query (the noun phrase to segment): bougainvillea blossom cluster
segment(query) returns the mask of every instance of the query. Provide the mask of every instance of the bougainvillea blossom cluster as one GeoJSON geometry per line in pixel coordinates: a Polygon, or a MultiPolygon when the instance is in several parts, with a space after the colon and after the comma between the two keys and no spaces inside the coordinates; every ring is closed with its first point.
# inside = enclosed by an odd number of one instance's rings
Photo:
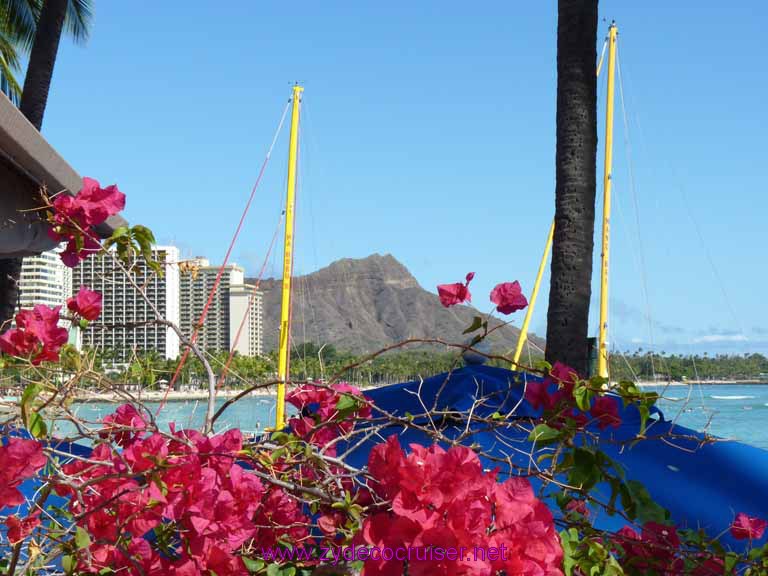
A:
{"type": "Polygon", "coordinates": [[[574,388],[579,379],[578,373],[566,365],[556,362],[552,368],[548,377],[538,382],[526,382],[525,398],[535,410],[542,409],[546,413],[554,413],[555,417],[552,421],[554,425],[566,418],[574,420],[580,427],[593,420],[600,429],[604,430],[609,427],[617,428],[622,422],[619,412],[619,406],[617,398],[605,395],[596,397],[588,413],[581,412],[577,409],[574,397],[574,388]],[[554,392],[549,391],[556,387],[554,392]]]}
{"type": "MultiPolygon", "coordinates": [[[[484,471],[477,454],[467,447],[457,446],[445,450],[437,445],[428,447],[412,444],[406,456],[395,435],[390,437],[372,450],[369,461],[372,491],[391,503],[391,510],[377,512],[366,519],[360,538],[362,543],[383,548],[435,546],[445,548],[487,549],[504,545],[507,551],[505,559],[459,558],[454,560],[428,561],[412,560],[408,565],[408,574],[413,576],[448,574],[492,575],[503,569],[507,575],[561,575],[562,553],[552,514],[544,503],[537,499],[527,479],[516,477],[498,483],[495,472],[484,471]]],[[[368,562],[365,567],[364,576],[404,574],[404,560],[381,560],[368,562]]]]}
{"type": "Polygon", "coordinates": [[[346,383],[338,383],[328,387],[323,387],[309,384],[300,387],[290,392],[286,397],[286,401],[298,409],[299,414],[289,420],[288,425],[300,438],[313,445],[323,447],[327,455],[335,455],[336,449],[332,443],[335,439],[347,434],[353,429],[356,419],[370,418],[371,410],[360,390],[346,383]]]}
{"type": "Polygon", "coordinates": [[[123,210],[125,206],[125,196],[114,184],[103,189],[95,179],[85,177],[80,191],[74,196],[59,194],[52,203],[53,214],[50,218],[51,227],[48,232],[49,237],[55,241],[67,243],[66,249],[61,253],[61,260],[66,266],[75,267],[90,254],[97,252],[100,248],[100,244],[91,229],[105,221],[109,217],[123,210]]]}
{"type": "Polygon", "coordinates": [[[68,341],[68,331],[58,325],[60,317],[60,307],[51,307],[40,304],[31,309],[21,310],[15,317],[16,328],[8,330],[0,336],[0,350],[9,355],[19,357],[30,358],[33,364],[37,365],[44,361],[58,361],[60,348],[68,341]]]}
{"type": "Polygon", "coordinates": [[[98,444],[87,462],[76,460],[61,467],[68,481],[55,484],[57,494],[69,498],[71,513],[82,518],[79,523],[91,536],[91,543],[87,550],[77,552],[78,569],[85,573],[97,573],[106,568],[121,567],[134,574],[133,564],[138,563],[146,574],[194,575],[209,573],[210,569],[219,574],[247,574],[241,558],[236,553],[243,544],[259,532],[253,520],[262,507],[266,491],[261,481],[236,462],[242,458],[242,436],[238,429],[210,437],[192,430],[145,434],[139,431],[143,420],[124,406],[108,421],[109,433],[125,448],[119,453],[107,444],[98,444]],[[121,424],[131,429],[124,434],[115,431],[121,424]]]}
{"type": "Polygon", "coordinates": [[[100,316],[102,309],[102,297],[101,293],[91,290],[84,286],[81,286],[77,294],[67,300],[67,307],[72,313],[87,321],[94,321],[100,316]]]}
{"type": "Polygon", "coordinates": [[[440,301],[443,306],[447,307],[471,301],[471,294],[469,290],[469,285],[474,277],[474,272],[471,272],[466,275],[464,283],[441,284],[437,286],[438,294],[440,301]]]}

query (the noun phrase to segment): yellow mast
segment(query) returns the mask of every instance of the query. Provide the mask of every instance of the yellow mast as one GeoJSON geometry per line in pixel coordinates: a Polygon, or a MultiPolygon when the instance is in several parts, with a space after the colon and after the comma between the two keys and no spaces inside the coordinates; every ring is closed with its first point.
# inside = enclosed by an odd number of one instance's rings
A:
{"type": "Polygon", "coordinates": [[[293,87],[292,100],[292,110],[289,149],[286,205],[285,210],[285,229],[282,292],[281,315],[279,338],[278,378],[276,408],[276,420],[275,429],[282,429],[285,423],[285,385],[289,378],[290,358],[291,286],[293,264],[294,222],[295,189],[296,181],[296,171],[298,156],[298,136],[302,87],[297,84],[293,87]]]}
{"type": "MultiPolygon", "coordinates": [[[[512,369],[517,369],[524,344],[527,340],[527,334],[537,299],[541,281],[548,256],[552,246],[555,224],[553,220],[550,228],[545,247],[536,278],[524,321],[520,331],[519,337],[512,364],[512,369]]],[[[603,65],[605,50],[604,45],[596,70],[596,75],[598,78],[603,65]]],[[[611,122],[611,128],[610,137],[612,138],[613,75],[608,79],[611,84],[611,110],[610,114],[611,122]]],[[[613,22],[611,28],[613,31],[613,41],[611,45],[615,53],[616,26],[613,22]]],[[[611,70],[613,70],[613,64],[611,59],[611,70]]]]}
{"type": "Polygon", "coordinates": [[[516,369],[519,365],[519,360],[525,343],[527,339],[527,333],[537,298],[542,278],[553,240],[555,224],[553,219],[549,232],[543,255],[540,264],[537,274],[527,310],[520,332],[511,368],[516,369]]]}
{"type": "Polygon", "coordinates": [[[605,378],[609,378],[607,341],[608,323],[609,249],[611,200],[612,166],[613,115],[614,109],[614,91],[617,27],[613,22],[609,29],[607,94],[606,113],[604,167],[604,190],[601,271],[600,311],[598,345],[598,375],[605,378]]]}

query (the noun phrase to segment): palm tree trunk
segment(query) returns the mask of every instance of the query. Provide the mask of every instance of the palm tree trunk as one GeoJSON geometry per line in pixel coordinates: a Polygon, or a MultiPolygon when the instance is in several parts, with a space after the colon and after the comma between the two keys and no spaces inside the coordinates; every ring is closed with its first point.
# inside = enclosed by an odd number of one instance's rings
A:
{"type": "Polygon", "coordinates": [[[596,185],[596,158],[597,136],[596,107],[596,44],[598,13],[598,0],[559,0],[558,4],[556,154],[556,205],[547,332],[546,357],[549,362],[561,361],[585,375],[588,367],[587,333],[591,287],[596,185]]]}
{"type": "Polygon", "coordinates": [[[42,124],[61,37],[67,12],[69,0],[45,0],[39,18],[23,88],[20,109],[24,116],[40,131],[42,124]]]}
{"type": "MultiPolygon", "coordinates": [[[[51,81],[68,6],[69,0],[45,0],[39,18],[23,88],[20,109],[27,119],[40,131],[47,102],[51,81]]],[[[0,259],[0,328],[12,317],[18,298],[18,285],[22,264],[22,258],[0,259]]]]}

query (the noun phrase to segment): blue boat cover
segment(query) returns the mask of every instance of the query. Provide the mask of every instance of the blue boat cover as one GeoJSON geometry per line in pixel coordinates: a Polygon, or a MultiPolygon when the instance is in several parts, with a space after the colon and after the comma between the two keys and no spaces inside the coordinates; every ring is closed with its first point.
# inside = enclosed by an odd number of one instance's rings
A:
{"type": "MultiPolygon", "coordinates": [[[[670,511],[671,519],[678,528],[702,528],[712,537],[718,536],[725,546],[737,551],[744,550],[746,542],[733,539],[728,531],[737,512],[768,519],[768,451],[733,441],[705,442],[705,435],[667,421],[658,409],[653,410],[646,434],[647,438],[636,443],[620,443],[636,437],[640,424],[640,414],[635,406],[620,408],[622,423],[618,429],[611,428],[601,433],[600,449],[623,466],[627,479],[641,482],[656,502],[670,511]]],[[[516,418],[540,417],[542,410],[536,410],[523,398],[525,381],[540,381],[540,378],[495,367],[472,365],[426,379],[365,391],[380,411],[403,417],[408,414],[417,419],[425,413],[425,408],[466,413],[477,398],[485,399],[473,411],[480,416],[488,416],[496,412],[506,414],[513,410],[516,418]]],[[[461,442],[479,446],[478,452],[508,459],[521,466],[528,466],[533,446],[519,427],[475,432],[461,442]]],[[[398,434],[403,448],[412,443],[429,445],[433,442],[425,433],[398,425],[385,428],[379,437],[398,434]]],[[[609,516],[606,512],[593,510],[594,525],[600,529],[617,530],[627,523],[619,515],[609,516]]],[[[372,446],[381,441],[380,437],[356,449],[349,461],[351,465],[363,465],[372,446]]],[[[466,422],[442,423],[445,436],[463,432],[466,422]]],[[[601,501],[606,501],[610,493],[608,486],[597,486],[601,501]]],[[[496,468],[499,462],[487,461],[488,468],[496,468]]],[[[533,479],[534,489],[541,484],[533,479]]]]}

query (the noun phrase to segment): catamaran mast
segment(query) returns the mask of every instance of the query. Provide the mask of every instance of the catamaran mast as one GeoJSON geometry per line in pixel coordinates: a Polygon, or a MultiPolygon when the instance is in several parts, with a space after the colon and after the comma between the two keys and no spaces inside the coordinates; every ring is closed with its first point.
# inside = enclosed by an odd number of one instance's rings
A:
{"type": "MultiPolygon", "coordinates": [[[[617,28],[616,23],[612,22],[607,40],[609,51],[607,89],[604,179],[604,201],[601,266],[600,320],[598,354],[598,374],[608,379],[608,352],[607,348],[608,304],[609,225],[611,204],[611,184],[614,94],[617,28]]],[[[549,231],[546,244],[519,337],[511,368],[518,369],[520,357],[527,338],[527,333],[536,302],[542,277],[553,240],[554,220],[549,231]]],[[[598,77],[602,68],[605,45],[595,72],[598,77]]]]}
{"type": "Polygon", "coordinates": [[[275,430],[282,429],[285,423],[285,385],[289,378],[290,370],[290,335],[291,313],[291,284],[293,268],[294,224],[296,171],[298,156],[298,139],[301,97],[304,88],[298,85],[293,86],[291,123],[288,164],[287,191],[285,210],[285,229],[281,313],[279,337],[278,380],[277,390],[275,430]]]}
{"type": "Polygon", "coordinates": [[[601,269],[600,310],[598,346],[598,375],[605,378],[609,378],[607,341],[608,329],[609,256],[611,198],[613,126],[615,70],[617,29],[614,21],[609,28],[608,47],[608,67],[606,113],[605,129],[604,180],[603,223],[602,236],[601,269]]]}

